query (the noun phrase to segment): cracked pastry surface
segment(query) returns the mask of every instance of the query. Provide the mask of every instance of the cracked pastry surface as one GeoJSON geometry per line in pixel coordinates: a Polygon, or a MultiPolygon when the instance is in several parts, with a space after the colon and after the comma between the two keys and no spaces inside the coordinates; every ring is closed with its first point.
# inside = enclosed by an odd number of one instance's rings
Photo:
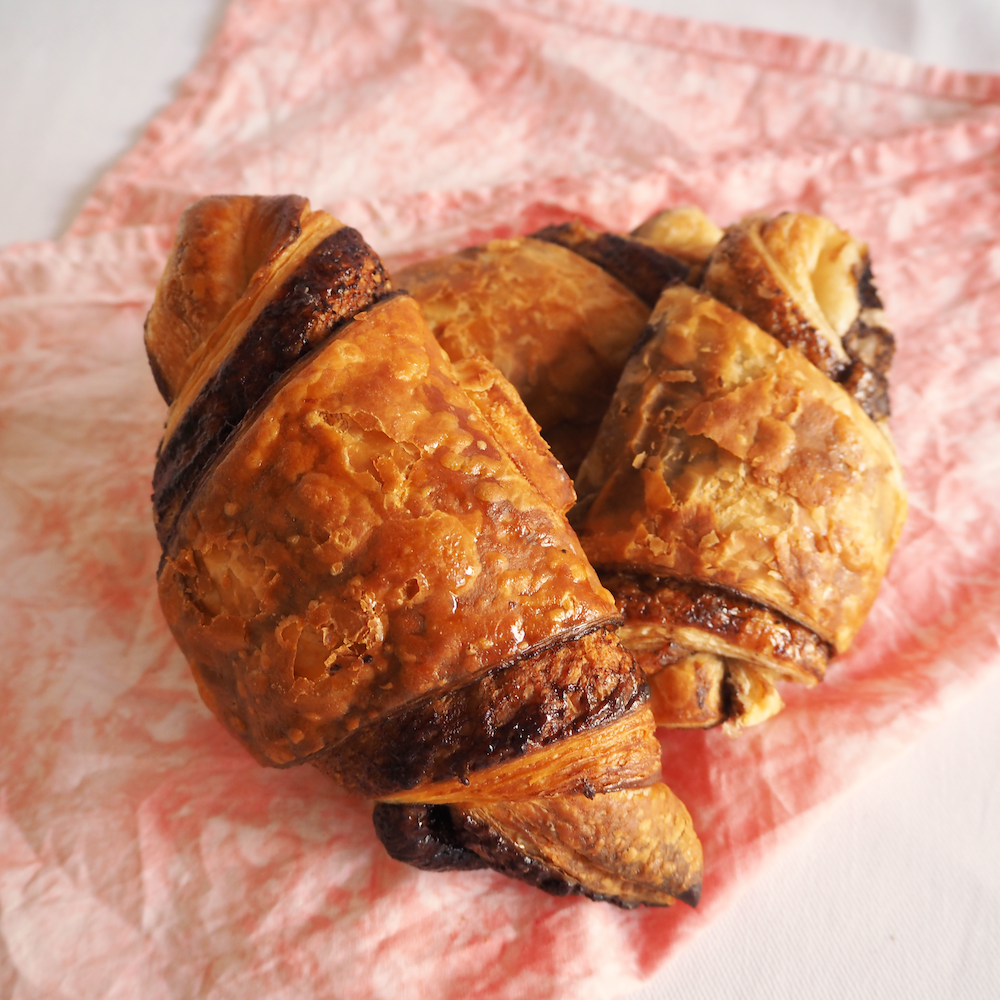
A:
{"type": "MultiPolygon", "coordinates": [[[[482,843],[540,840],[531,818],[548,812],[559,833],[545,848],[549,890],[587,884],[590,894],[626,905],[697,899],[701,851],[684,810],[659,782],[660,760],[645,678],[610,629],[619,614],[564,517],[575,493],[511,384],[483,357],[447,358],[411,297],[395,293],[380,261],[358,234],[298,199],[231,198],[199,202],[187,212],[147,326],[147,349],[170,408],[153,501],[164,552],[159,574],[161,605],[210,709],[259,761],[277,767],[310,761],[347,787],[395,806],[475,810],[482,843]],[[622,860],[630,850],[649,855],[641,878],[622,860]],[[637,826],[633,790],[656,805],[637,826]],[[622,847],[622,858],[601,846],[608,837],[622,847]]],[[[498,849],[475,855],[506,872],[498,849]]],[[[459,868],[469,859],[458,849],[447,854],[459,868]]],[[[403,825],[405,830],[423,844],[420,824],[403,825]]],[[[507,874],[528,877],[516,864],[507,874]]]]}
{"type": "Polygon", "coordinates": [[[658,721],[677,727],[726,721],[729,732],[768,718],[782,707],[775,680],[812,684],[823,677],[830,654],[846,650],[871,608],[907,512],[901,474],[886,428],[888,371],[894,343],[884,324],[866,248],[826,219],[787,212],[772,219],[753,217],[728,229],[705,257],[698,290],[682,285],[665,290],[628,364],[597,438],[576,479],[581,502],[571,517],[626,620],[620,634],[649,675],[658,721]],[[697,650],[718,658],[719,665],[689,657],[697,650]]]}
{"type": "Polygon", "coordinates": [[[678,285],[664,292],[651,320],[650,335],[631,357],[599,436],[576,481],[582,504],[575,520],[588,555],[599,568],[674,577],[725,586],[808,627],[840,652],[847,647],[868,613],[906,515],[899,465],[889,441],[842,387],[827,378],[796,349],[785,348],[756,325],[704,293],[678,285]]]}
{"type": "Polygon", "coordinates": [[[396,275],[397,286],[407,289],[419,303],[430,328],[453,361],[483,355],[511,382],[560,462],[572,474],[588,448],[629,351],[647,321],[650,306],[608,272],[564,246],[529,237],[492,242],[404,269],[396,275]]]}

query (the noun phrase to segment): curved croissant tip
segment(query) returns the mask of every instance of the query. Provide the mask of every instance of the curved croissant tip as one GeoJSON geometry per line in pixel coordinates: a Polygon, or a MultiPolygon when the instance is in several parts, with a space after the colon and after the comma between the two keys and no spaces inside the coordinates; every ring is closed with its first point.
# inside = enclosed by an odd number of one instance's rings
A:
{"type": "Polygon", "coordinates": [[[700,880],[675,898],[693,908],[697,907],[701,897],[702,887],[702,882],[700,880]]]}

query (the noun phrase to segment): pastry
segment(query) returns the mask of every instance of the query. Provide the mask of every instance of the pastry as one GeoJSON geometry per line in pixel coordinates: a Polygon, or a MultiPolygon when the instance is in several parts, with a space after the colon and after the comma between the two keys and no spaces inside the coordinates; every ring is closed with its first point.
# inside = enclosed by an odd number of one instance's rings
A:
{"type": "Polygon", "coordinates": [[[627,619],[619,634],[649,675],[659,720],[670,726],[725,724],[731,731],[761,721],[782,708],[776,680],[814,684],[823,677],[829,658],[849,648],[874,600],[907,512],[900,470],[886,427],[886,377],[892,352],[864,247],[825,219],[788,213],[772,219],[752,218],[728,230],[706,260],[698,290],[686,284],[665,289],[628,363],[598,434],[575,479],[580,501],[571,516],[587,553],[627,619]]]}
{"type": "Polygon", "coordinates": [[[286,767],[309,762],[353,792],[375,800],[375,830],[393,856],[428,869],[490,867],[553,892],[580,893],[626,905],[698,901],[702,853],[685,808],[660,781],[660,753],[644,675],[613,631],[622,619],[565,519],[574,491],[509,381],[482,355],[451,360],[431,334],[414,298],[395,291],[381,263],[357,232],[295,197],[204,199],[186,211],[147,323],[146,342],[153,372],[170,407],[154,477],[154,514],[163,552],[159,573],[160,602],[205,701],[224,726],[264,765],[286,767]]]}
{"type": "Polygon", "coordinates": [[[650,311],[664,286],[689,279],[721,234],[698,209],[691,207],[658,214],[640,232],[627,236],[596,231],[578,222],[548,227],[527,238],[503,239],[399,270],[395,281],[419,302],[432,331],[453,361],[482,355],[496,365],[516,389],[555,455],[572,476],[590,447],[630,350],[648,321],[650,311]]]}
{"type": "Polygon", "coordinates": [[[529,237],[500,240],[403,269],[396,274],[396,285],[407,290],[418,302],[434,335],[454,362],[480,355],[489,359],[513,385],[559,461],[571,475],[589,448],[629,351],[647,321],[651,307],[601,267],[561,245],[529,237]]]}

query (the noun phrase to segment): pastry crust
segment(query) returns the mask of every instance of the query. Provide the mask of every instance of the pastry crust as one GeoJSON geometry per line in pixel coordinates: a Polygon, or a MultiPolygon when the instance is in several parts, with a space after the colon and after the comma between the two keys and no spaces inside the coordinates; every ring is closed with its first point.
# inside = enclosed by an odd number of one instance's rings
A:
{"type": "Polygon", "coordinates": [[[647,321],[650,308],[606,271],[566,248],[535,238],[504,239],[404,269],[396,275],[396,286],[406,289],[419,303],[432,332],[453,361],[483,356],[496,366],[512,384],[562,464],[572,473],[588,448],[629,351],[647,321]]]}
{"type": "MultiPolygon", "coordinates": [[[[610,630],[600,629],[496,670],[469,684],[427,698],[356,732],[312,759],[312,763],[347,788],[370,797],[426,801],[416,789],[437,783],[466,784],[476,775],[534,753],[560,743],[560,768],[574,768],[565,741],[617,723],[644,707],[649,693],[643,674],[610,630]]],[[[586,794],[649,782],[659,773],[659,750],[649,726],[636,716],[615,739],[636,751],[622,760],[624,769],[612,767],[610,759],[603,756],[600,774],[584,773],[572,790],[586,794]]],[[[532,781],[556,761],[533,769],[532,781]]],[[[569,791],[571,777],[558,780],[569,791]]],[[[486,780],[495,784],[496,774],[486,780]]],[[[602,741],[611,735],[602,731],[602,741]]]]}
{"type": "Polygon", "coordinates": [[[448,806],[379,803],[374,812],[375,831],[391,856],[426,870],[489,867],[557,896],[580,894],[628,908],[638,905],[670,905],[676,898],[696,906],[701,894],[702,851],[687,810],[664,784],[588,797],[578,796],[529,799],[516,802],[460,803],[448,806]]]}
{"type": "MultiPolygon", "coordinates": [[[[181,384],[170,412],[153,479],[154,510],[160,542],[167,548],[175,522],[197,483],[241,423],[291,366],[354,314],[388,294],[391,286],[379,259],[355,230],[319,219],[297,243],[285,249],[279,261],[267,260],[256,272],[246,299],[259,298],[249,316],[244,299],[232,306],[210,337],[206,336],[188,363],[188,381],[181,384]],[[330,230],[331,234],[316,242],[316,236],[330,230]],[[218,341],[228,346],[223,352],[217,348],[218,341]]],[[[166,340],[155,317],[152,313],[146,329],[166,340]]]]}
{"type": "MultiPolygon", "coordinates": [[[[661,656],[664,649],[674,646],[682,650],[701,650],[723,657],[746,660],[770,671],[779,678],[813,686],[824,677],[831,650],[815,633],[776,611],[722,588],[678,580],[626,574],[605,574],[602,581],[612,592],[625,621],[618,635],[634,655],[655,650],[661,656]]],[[[648,675],[655,672],[639,657],[648,675]]]]}
{"type": "Polygon", "coordinates": [[[906,505],[898,463],[889,442],[843,388],[822,375],[798,350],[785,348],[745,318],[710,297],[681,285],[665,291],[651,319],[649,335],[631,357],[600,433],[576,480],[581,502],[575,520],[587,554],[599,569],[678,577],[728,587],[808,627],[839,651],[845,650],[869,611],[905,518],[906,505]]]}
{"type": "Polygon", "coordinates": [[[886,378],[894,347],[893,335],[885,328],[878,298],[873,285],[867,247],[823,217],[785,212],[773,218],[752,216],[729,228],[708,259],[700,288],[751,320],[786,346],[797,348],[828,377],[840,382],[874,420],[882,420],[889,415],[888,384],[886,378]]]}
{"type": "MultiPolygon", "coordinates": [[[[688,280],[690,268],[687,263],[666,250],[662,244],[613,233],[594,230],[577,220],[572,222],[548,227],[534,234],[534,238],[563,246],[600,267],[632,291],[651,308],[665,287],[688,280]]],[[[661,238],[665,237],[663,225],[658,231],[661,238]]]]}
{"type": "Polygon", "coordinates": [[[621,619],[564,516],[576,495],[514,388],[494,366],[474,352],[452,363],[428,329],[416,300],[393,292],[380,261],[358,234],[298,199],[238,199],[227,205],[212,199],[189,210],[147,327],[147,349],[172,402],[155,475],[154,504],[163,553],[158,580],[162,607],[208,706],[260,762],[278,767],[309,761],[350,789],[382,799],[379,816],[437,817],[387,825],[390,849],[427,867],[486,865],[502,870],[528,840],[544,844],[538,857],[581,891],[627,905],[697,901],[701,852],[683,808],[659,782],[660,751],[643,675],[611,630],[621,619]],[[474,815],[460,845],[434,840],[474,815]],[[595,835],[616,846],[595,849],[595,835]],[[189,303],[201,288],[210,301],[189,303]],[[650,789],[632,798],[622,790],[650,789]]]}
{"type": "Polygon", "coordinates": [[[650,217],[632,231],[631,236],[661,249],[691,265],[703,265],[724,234],[722,229],[714,223],[696,206],[690,205],[663,210],[650,217]]]}
{"type": "Polygon", "coordinates": [[[730,714],[725,685],[729,661],[711,653],[681,649],[679,658],[671,659],[663,655],[666,650],[673,651],[679,649],[668,642],[635,642],[636,636],[625,636],[622,641],[629,646],[647,675],[651,691],[650,707],[657,724],[669,728],[707,728],[724,723],[730,714]]]}
{"type": "Polygon", "coordinates": [[[160,578],[161,602],[209,702],[227,725],[259,758],[278,765],[305,758],[363,725],[435,690],[446,690],[553,642],[615,619],[617,612],[564,519],[521,473],[428,331],[412,298],[382,300],[306,358],[258,410],[203,481],[180,519],[160,578]]]}
{"type": "Polygon", "coordinates": [[[646,788],[614,792],[588,799],[581,796],[453,806],[452,821],[459,830],[462,844],[490,861],[492,867],[557,894],[579,893],[630,908],[640,903],[667,905],[679,898],[696,905],[701,889],[702,852],[686,808],[663,783],[646,788]]]}
{"type": "Polygon", "coordinates": [[[735,661],[730,663],[725,682],[728,705],[727,718],[722,727],[731,736],[737,735],[744,728],[760,724],[781,711],[784,703],[776,687],[773,672],[745,662],[735,661]]]}
{"type": "Polygon", "coordinates": [[[243,196],[205,198],[181,216],[174,247],[158,287],[145,327],[147,355],[158,387],[169,405],[187,380],[201,349],[238,301],[256,300],[290,248],[300,239],[304,222],[311,216],[306,199],[296,196],[261,197],[243,196]]]}

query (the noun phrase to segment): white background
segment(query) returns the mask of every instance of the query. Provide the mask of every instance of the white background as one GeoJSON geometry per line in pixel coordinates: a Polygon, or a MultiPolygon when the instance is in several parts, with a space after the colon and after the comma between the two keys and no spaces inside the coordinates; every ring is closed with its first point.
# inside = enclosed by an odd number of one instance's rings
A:
{"type": "MultiPolygon", "coordinates": [[[[841,998],[998,1000],[1000,993],[1000,676],[995,672],[975,695],[894,763],[859,786],[751,887],[736,905],[702,933],[632,1000],[674,997],[738,1000],[841,998]]],[[[0,0],[0,243],[55,238],[66,228],[99,175],[133,144],[146,123],[173,98],[179,80],[191,69],[221,21],[225,0],[0,0]]],[[[886,48],[953,68],[1000,72],[1000,0],[755,0],[630,0],[632,5],[650,10],[886,48]]]]}

